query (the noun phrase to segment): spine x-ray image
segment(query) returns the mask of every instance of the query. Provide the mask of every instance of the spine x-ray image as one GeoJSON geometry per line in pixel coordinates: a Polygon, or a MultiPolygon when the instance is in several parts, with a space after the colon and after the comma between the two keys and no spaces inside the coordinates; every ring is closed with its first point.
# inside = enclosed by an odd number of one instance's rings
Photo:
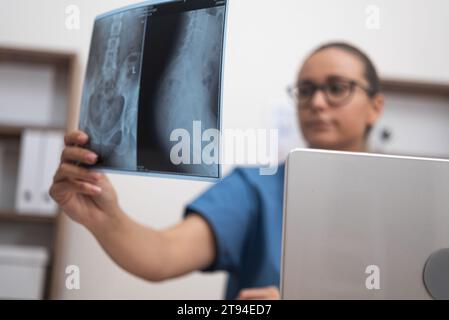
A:
{"type": "Polygon", "coordinates": [[[88,134],[90,139],[87,147],[99,155],[99,161],[96,167],[127,172],[180,174],[188,176],[219,178],[219,164],[191,163],[174,164],[170,157],[172,148],[177,142],[170,139],[173,130],[182,129],[190,134],[190,154],[200,153],[208,142],[194,143],[194,123],[201,123],[201,134],[208,129],[220,130],[221,88],[226,8],[226,1],[208,0],[187,0],[187,1],[132,7],[101,16],[95,22],[82,98],[79,128],[88,134]]]}

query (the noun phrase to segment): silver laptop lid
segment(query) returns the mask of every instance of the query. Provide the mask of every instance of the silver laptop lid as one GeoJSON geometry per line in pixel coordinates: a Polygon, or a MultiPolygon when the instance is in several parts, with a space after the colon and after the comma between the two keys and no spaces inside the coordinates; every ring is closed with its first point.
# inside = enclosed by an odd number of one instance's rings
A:
{"type": "Polygon", "coordinates": [[[311,150],[295,150],[289,156],[286,167],[284,206],[284,237],[283,242],[281,291],[283,299],[428,299],[432,295],[437,298],[449,298],[449,251],[440,249],[449,248],[449,161],[443,160],[311,150]]]}

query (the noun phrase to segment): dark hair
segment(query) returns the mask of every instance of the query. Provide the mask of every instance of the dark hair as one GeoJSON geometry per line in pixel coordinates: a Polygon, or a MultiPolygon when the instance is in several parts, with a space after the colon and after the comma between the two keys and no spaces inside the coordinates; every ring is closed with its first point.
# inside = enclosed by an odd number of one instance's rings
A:
{"type": "Polygon", "coordinates": [[[375,67],[373,63],[369,57],[362,51],[356,47],[347,43],[341,42],[331,42],[320,46],[312,54],[312,55],[326,49],[335,48],[343,50],[354,55],[361,60],[364,66],[364,75],[369,84],[368,96],[372,97],[381,92],[381,86],[379,77],[375,67]]]}
{"type": "MultiPolygon", "coordinates": [[[[369,83],[368,96],[372,98],[381,92],[381,85],[379,77],[376,69],[373,62],[371,60],[363,51],[354,46],[344,42],[331,42],[320,46],[311,54],[313,55],[317,53],[326,49],[335,48],[345,51],[354,55],[361,60],[364,66],[364,76],[369,83]]],[[[365,133],[365,138],[368,138],[372,130],[372,126],[367,126],[365,133]]]]}

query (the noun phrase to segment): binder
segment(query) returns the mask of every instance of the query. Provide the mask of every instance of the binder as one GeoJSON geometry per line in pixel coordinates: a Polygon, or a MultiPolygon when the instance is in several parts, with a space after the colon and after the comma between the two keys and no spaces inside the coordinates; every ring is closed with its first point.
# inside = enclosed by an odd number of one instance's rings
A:
{"type": "Polygon", "coordinates": [[[60,163],[60,158],[64,145],[64,134],[61,132],[53,131],[50,131],[43,133],[43,144],[42,167],[42,178],[39,186],[38,195],[39,207],[38,212],[45,214],[52,215],[57,212],[57,205],[49,195],[49,190],[53,182],[53,178],[60,163]]]}
{"type": "Polygon", "coordinates": [[[61,153],[64,145],[63,132],[58,131],[26,130],[23,134],[22,138],[16,199],[16,210],[18,213],[35,214],[49,216],[57,214],[57,205],[51,198],[49,194],[49,189],[52,184],[54,175],[59,165],[61,153]]]}
{"type": "Polygon", "coordinates": [[[43,142],[41,131],[36,130],[25,130],[22,135],[20,149],[19,170],[17,186],[15,209],[19,213],[28,213],[35,212],[39,207],[39,201],[37,196],[37,192],[39,184],[41,169],[41,162],[43,142]]]}

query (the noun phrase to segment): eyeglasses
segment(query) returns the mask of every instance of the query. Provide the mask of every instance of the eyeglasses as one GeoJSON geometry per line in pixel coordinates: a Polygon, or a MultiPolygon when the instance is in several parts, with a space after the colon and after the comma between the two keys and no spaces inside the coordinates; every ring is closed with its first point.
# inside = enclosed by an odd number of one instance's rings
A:
{"type": "Polygon", "coordinates": [[[289,94],[300,108],[306,108],[310,103],[317,91],[322,91],[328,104],[333,107],[338,107],[348,103],[354,95],[355,90],[358,86],[370,96],[371,90],[362,84],[355,80],[338,77],[333,78],[329,78],[327,83],[320,85],[308,80],[300,82],[296,86],[290,87],[287,90],[289,94]]]}

